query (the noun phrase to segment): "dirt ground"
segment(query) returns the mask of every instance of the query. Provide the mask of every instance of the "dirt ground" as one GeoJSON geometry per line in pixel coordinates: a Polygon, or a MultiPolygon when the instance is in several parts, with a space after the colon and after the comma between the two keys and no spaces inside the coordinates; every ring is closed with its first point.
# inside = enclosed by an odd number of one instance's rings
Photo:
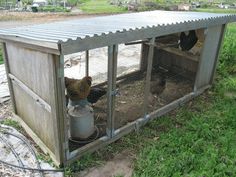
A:
{"type": "Polygon", "coordinates": [[[99,167],[93,168],[83,171],[78,174],[77,173],[78,177],[111,177],[118,176],[127,177],[131,177],[133,170],[132,165],[132,161],[134,157],[130,154],[132,154],[132,152],[124,151],[114,157],[113,159],[108,161],[103,165],[99,167]]]}
{"type": "Polygon", "coordinates": [[[12,108],[11,103],[12,102],[8,101],[0,104],[0,121],[6,118],[12,118],[12,108]]]}
{"type": "Polygon", "coordinates": [[[68,13],[70,14],[64,13],[42,13],[22,12],[14,12],[0,11],[0,28],[10,28],[22,26],[37,24],[48,23],[56,21],[59,21],[67,19],[75,19],[90,18],[99,15],[93,15],[77,13],[68,13]]]}

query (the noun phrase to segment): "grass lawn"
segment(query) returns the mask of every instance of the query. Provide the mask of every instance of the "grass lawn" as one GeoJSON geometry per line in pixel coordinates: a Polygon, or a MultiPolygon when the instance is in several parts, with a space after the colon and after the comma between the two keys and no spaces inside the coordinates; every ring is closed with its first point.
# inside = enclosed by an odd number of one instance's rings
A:
{"type": "Polygon", "coordinates": [[[220,13],[236,13],[236,9],[227,9],[213,8],[198,8],[193,11],[203,12],[207,12],[220,13]]]}
{"type": "Polygon", "coordinates": [[[236,37],[236,25],[234,24],[229,26],[226,32],[226,37],[220,59],[215,85],[209,91],[172,114],[165,116],[160,119],[150,123],[139,135],[135,135],[136,141],[141,148],[137,148],[137,158],[135,162],[134,172],[133,176],[191,176],[236,176],[236,170],[235,166],[236,162],[236,83],[236,70],[234,70],[236,66],[236,45],[234,40],[236,37]],[[230,97],[225,96],[228,92],[230,97]],[[142,139],[139,142],[138,138],[142,139]]]}
{"type": "Polygon", "coordinates": [[[123,7],[119,7],[114,5],[109,4],[109,1],[105,0],[88,0],[83,3],[79,5],[78,5],[81,10],[83,10],[83,12],[91,14],[106,13],[119,13],[126,12],[127,10],[127,9],[123,7]]]}

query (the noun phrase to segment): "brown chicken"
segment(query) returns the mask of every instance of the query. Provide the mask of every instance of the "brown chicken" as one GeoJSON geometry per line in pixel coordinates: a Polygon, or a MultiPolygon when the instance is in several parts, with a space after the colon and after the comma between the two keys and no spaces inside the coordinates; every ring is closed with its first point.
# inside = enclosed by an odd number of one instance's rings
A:
{"type": "Polygon", "coordinates": [[[166,86],[166,77],[165,75],[161,75],[160,78],[151,79],[150,87],[150,91],[152,94],[159,95],[163,92],[166,86]]]}
{"type": "Polygon", "coordinates": [[[92,79],[90,76],[85,76],[87,77],[82,78],[82,80],[74,79],[65,77],[65,84],[67,91],[67,95],[71,101],[77,101],[82,100],[87,98],[90,92],[91,85],[92,79]]]}

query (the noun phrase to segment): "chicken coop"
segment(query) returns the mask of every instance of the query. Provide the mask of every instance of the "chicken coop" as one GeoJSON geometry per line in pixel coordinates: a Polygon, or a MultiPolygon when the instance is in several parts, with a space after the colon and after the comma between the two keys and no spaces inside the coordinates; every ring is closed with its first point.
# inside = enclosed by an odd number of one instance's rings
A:
{"type": "MultiPolygon", "coordinates": [[[[0,40],[3,45],[5,64],[14,113],[14,117],[18,120],[33,140],[39,145],[42,150],[50,155],[56,165],[65,165],[77,159],[86,152],[91,152],[117,140],[132,131],[137,130],[148,122],[163,115],[187,102],[200,94],[210,87],[213,81],[220,49],[227,23],[236,22],[236,15],[190,12],[156,11],[122,14],[65,21],[7,29],[0,29],[0,40]],[[90,68],[105,69],[104,79],[99,82],[92,82],[92,87],[101,87],[106,89],[107,93],[96,102],[93,109],[95,118],[94,123],[97,127],[97,131],[90,140],[79,143],[71,141],[69,131],[69,122],[65,91],[65,57],[76,53],[83,53],[84,59],[83,71],[85,76],[89,76],[93,72],[90,68]],[[119,53],[122,52],[123,48],[138,45],[138,59],[137,66],[134,70],[130,70],[131,66],[124,67],[120,67],[121,61],[119,53]],[[90,62],[91,53],[101,47],[107,56],[99,58],[100,51],[96,53],[94,62],[90,62]],[[119,73],[118,71],[123,69],[125,72],[119,73]]],[[[130,56],[123,55],[122,63],[126,66],[130,61],[130,56]]]]}

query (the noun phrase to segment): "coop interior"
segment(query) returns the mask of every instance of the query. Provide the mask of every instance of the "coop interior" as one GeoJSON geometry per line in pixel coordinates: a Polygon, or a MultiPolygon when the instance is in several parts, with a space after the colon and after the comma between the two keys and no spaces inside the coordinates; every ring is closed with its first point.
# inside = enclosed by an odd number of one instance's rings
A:
{"type": "MultiPolygon", "coordinates": [[[[148,114],[176,100],[193,91],[194,84],[199,62],[201,51],[205,39],[204,29],[184,32],[158,37],[155,40],[153,61],[151,75],[150,87],[147,98],[145,103],[145,86],[147,74],[147,62],[149,46],[150,44],[146,41],[136,41],[118,45],[117,67],[116,84],[116,93],[114,110],[115,120],[115,130],[144,116],[146,112],[148,114]]],[[[91,104],[94,114],[94,124],[95,130],[92,135],[85,139],[72,139],[69,132],[69,150],[72,151],[89,143],[101,137],[106,135],[107,122],[108,104],[107,93],[104,93],[95,103],[91,104]]],[[[92,77],[92,89],[97,88],[107,91],[108,84],[107,82],[108,78],[107,74],[108,70],[108,49],[106,47],[90,50],[87,54],[89,56],[87,74],[92,77]]],[[[86,76],[86,50],[82,52],[65,56],[64,72],[66,77],[77,79],[81,79],[86,76]]]]}

